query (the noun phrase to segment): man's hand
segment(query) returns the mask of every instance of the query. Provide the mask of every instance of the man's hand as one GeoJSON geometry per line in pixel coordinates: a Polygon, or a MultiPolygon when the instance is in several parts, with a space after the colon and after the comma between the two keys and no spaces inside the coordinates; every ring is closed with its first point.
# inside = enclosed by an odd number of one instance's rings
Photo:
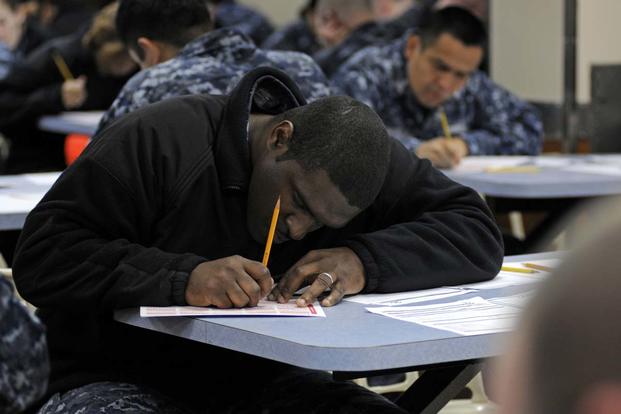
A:
{"type": "Polygon", "coordinates": [[[288,302],[292,296],[305,282],[310,283],[310,287],[305,291],[297,301],[297,305],[302,307],[314,302],[320,294],[330,288],[331,293],[320,302],[324,306],[332,306],[340,302],[345,294],[356,294],[364,288],[365,282],[364,268],[358,256],[350,248],[343,247],[311,251],[290,268],[269,296],[268,299],[284,303],[288,302]],[[328,273],[330,277],[324,275],[318,276],[323,273],[328,273]]]}
{"type": "Polygon", "coordinates": [[[79,107],[84,104],[87,97],[86,84],[86,77],[80,76],[79,78],[71,80],[66,80],[63,84],[61,90],[62,100],[63,106],[67,109],[74,109],[79,107]]]}
{"type": "Polygon", "coordinates": [[[429,159],[436,168],[451,168],[459,164],[462,158],[468,155],[468,148],[466,143],[463,139],[456,137],[452,138],[438,137],[420,144],[415,153],[421,158],[429,159]]]}
{"type": "Polygon", "coordinates": [[[224,308],[254,306],[271,291],[274,283],[269,271],[262,263],[254,261],[238,256],[233,256],[202,263],[193,270],[189,278],[185,294],[186,301],[189,305],[198,306],[206,306],[213,305],[219,308],[224,308]]]}

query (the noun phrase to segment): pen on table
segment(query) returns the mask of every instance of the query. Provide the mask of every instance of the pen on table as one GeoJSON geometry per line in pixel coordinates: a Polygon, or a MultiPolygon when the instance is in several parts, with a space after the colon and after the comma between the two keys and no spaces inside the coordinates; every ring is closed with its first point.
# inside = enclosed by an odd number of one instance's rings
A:
{"type": "Polygon", "coordinates": [[[56,51],[52,52],[52,57],[60,73],[65,81],[72,80],[76,79],[75,78],[71,72],[65,61],[60,54],[56,51]]]}
{"type": "Polygon", "coordinates": [[[445,137],[450,139],[452,137],[449,124],[448,119],[445,112],[441,107],[439,111],[439,112],[442,129],[445,137]]]}
{"type": "Polygon", "coordinates": [[[535,263],[531,263],[527,262],[525,263],[521,263],[526,267],[532,269],[548,272],[552,272],[554,269],[554,268],[547,266],[535,263]]]}
{"type": "Polygon", "coordinates": [[[507,266],[501,266],[501,271],[511,272],[522,273],[530,274],[537,273],[537,271],[533,269],[526,268],[522,268],[507,266]]]}
{"type": "Polygon", "coordinates": [[[264,253],[262,264],[267,267],[268,262],[275,231],[279,214],[280,208],[280,197],[278,197],[273,213],[271,221],[264,253]]]}

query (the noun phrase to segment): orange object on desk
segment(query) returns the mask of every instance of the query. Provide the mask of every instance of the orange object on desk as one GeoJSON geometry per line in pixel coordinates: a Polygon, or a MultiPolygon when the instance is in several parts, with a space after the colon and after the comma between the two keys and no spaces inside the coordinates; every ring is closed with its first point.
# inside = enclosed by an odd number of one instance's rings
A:
{"type": "Polygon", "coordinates": [[[88,144],[90,141],[90,136],[81,134],[70,134],[65,138],[64,147],[65,161],[67,166],[71,165],[78,157],[88,144]]]}

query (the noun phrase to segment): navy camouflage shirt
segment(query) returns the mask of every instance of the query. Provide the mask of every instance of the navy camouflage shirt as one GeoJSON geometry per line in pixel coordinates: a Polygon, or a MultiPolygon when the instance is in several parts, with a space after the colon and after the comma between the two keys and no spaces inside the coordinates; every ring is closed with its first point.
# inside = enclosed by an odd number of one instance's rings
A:
{"type": "MultiPolygon", "coordinates": [[[[369,47],[359,52],[344,64],[333,78],[333,84],[345,93],[371,106],[380,116],[393,136],[401,141],[408,148],[414,150],[422,141],[445,135],[442,130],[438,109],[431,110],[422,106],[417,100],[409,85],[405,55],[406,36],[383,47],[369,47]]],[[[443,104],[453,135],[462,137],[466,142],[471,155],[500,155],[539,154],[542,146],[542,123],[534,107],[496,84],[481,72],[474,72],[465,87],[443,104]]]]}
{"type": "Polygon", "coordinates": [[[6,77],[13,63],[15,57],[11,50],[0,41],[0,80],[6,77]]]}
{"type": "Polygon", "coordinates": [[[383,26],[375,22],[368,22],[358,27],[349,34],[340,44],[320,50],[312,56],[328,77],[333,76],[340,66],[344,63],[357,52],[369,46],[383,43],[386,39],[386,35],[384,31],[383,26]]]}
{"type": "Polygon", "coordinates": [[[309,102],[330,95],[332,91],[328,80],[312,58],[302,53],[285,51],[266,51],[257,48],[248,37],[232,29],[218,29],[205,34],[187,44],[175,58],[149,68],[134,75],[123,88],[100,122],[99,131],[116,119],[143,106],[169,98],[182,95],[207,93],[217,95],[224,95],[233,89],[243,75],[250,70],[260,66],[274,67],[288,73],[296,82],[309,102]]]}
{"type": "Polygon", "coordinates": [[[270,35],[274,30],[272,25],[265,16],[254,10],[244,5],[239,4],[231,0],[219,2],[216,10],[215,23],[215,28],[234,28],[250,37],[257,45],[261,45],[270,35]]]}
{"type": "Polygon", "coordinates": [[[0,413],[14,413],[21,412],[43,395],[46,390],[49,372],[49,363],[44,328],[40,321],[15,297],[12,286],[4,276],[0,275],[0,413]]]}
{"type": "Polygon", "coordinates": [[[273,50],[288,50],[301,52],[310,55],[318,51],[321,47],[312,31],[304,19],[301,18],[296,21],[287,25],[281,29],[271,34],[262,44],[262,48],[273,50]]]}

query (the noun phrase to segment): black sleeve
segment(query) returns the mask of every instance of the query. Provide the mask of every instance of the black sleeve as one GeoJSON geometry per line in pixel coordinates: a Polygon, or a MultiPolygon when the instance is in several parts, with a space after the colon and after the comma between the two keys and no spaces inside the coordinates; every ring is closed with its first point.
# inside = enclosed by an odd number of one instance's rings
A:
{"type": "Polygon", "coordinates": [[[25,299],[39,307],[50,306],[102,311],[135,306],[164,306],[185,304],[185,289],[190,272],[205,259],[193,254],[174,254],[148,245],[162,208],[163,201],[167,197],[161,186],[163,178],[153,171],[151,159],[157,158],[156,149],[137,144],[145,135],[158,133],[148,128],[124,124],[107,130],[108,134],[93,142],[78,161],[65,171],[39,204],[28,216],[18,243],[14,265],[15,282],[25,299]],[[116,140],[115,135],[130,134],[130,139],[116,140]]]}
{"type": "Polygon", "coordinates": [[[350,239],[344,243],[356,252],[365,266],[366,276],[365,292],[394,292],[460,284],[491,279],[498,273],[503,257],[503,246],[501,234],[486,204],[474,190],[455,183],[433,167],[427,160],[420,160],[395,141],[389,174],[379,197],[369,211],[371,226],[376,231],[360,234],[350,239]]]}

